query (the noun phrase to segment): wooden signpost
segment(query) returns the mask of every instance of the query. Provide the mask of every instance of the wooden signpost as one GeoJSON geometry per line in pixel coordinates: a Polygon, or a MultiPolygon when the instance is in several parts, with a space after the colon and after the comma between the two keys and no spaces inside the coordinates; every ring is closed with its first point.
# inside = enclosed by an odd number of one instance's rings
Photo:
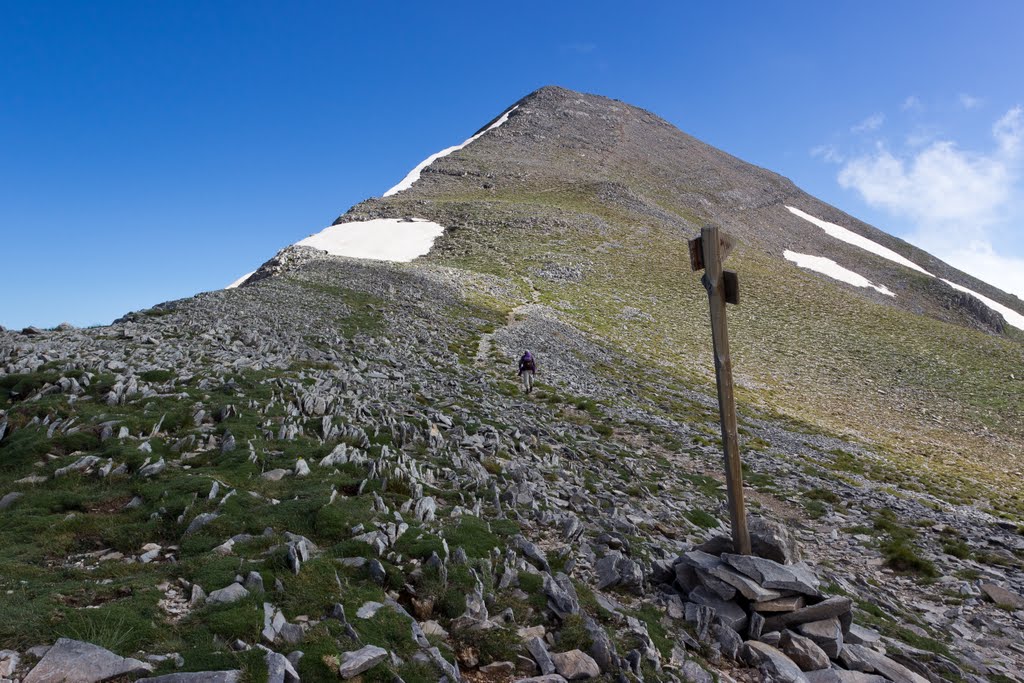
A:
{"type": "Polygon", "coordinates": [[[723,270],[722,263],[734,245],[733,240],[715,226],[707,225],[701,228],[701,236],[689,241],[690,260],[693,271],[705,270],[702,281],[708,293],[717,384],[728,499],[734,548],[737,554],[751,555],[751,544],[747,526],[743,490],[741,461],[738,448],[737,420],[733,390],[733,382],[726,316],[726,303],[739,304],[738,276],[734,271],[723,270]]]}

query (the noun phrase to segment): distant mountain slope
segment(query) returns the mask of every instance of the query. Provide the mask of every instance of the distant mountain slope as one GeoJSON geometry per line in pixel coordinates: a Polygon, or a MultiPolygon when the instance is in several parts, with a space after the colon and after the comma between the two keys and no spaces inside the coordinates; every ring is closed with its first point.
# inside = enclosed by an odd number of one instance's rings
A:
{"type": "Polygon", "coordinates": [[[717,223],[741,241],[729,264],[739,272],[744,303],[731,312],[735,361],[746,399],[841,432],[881,439],[911,458],[926,457],[948,475],[1001,479],[1020,465],[1002,438],[1022,443],[1024,335],[978,299],[948,285],[946,279],[1021,314],[1021,301],[957,270],[921,250],[849,216],[801,191],[791,181],[699,142],[650,113],[611,99],[547,86],[509,107],[505,123],[421,170],[418,181],[390,197],[369,199],[348,210],[335,223],[404,216],[433,220],[447,228],[423,260],[501,276],[519,285],[525,299],[548,304],[572,322],[616,347],[703,383],[710,381],[705,295],[688,266],[686,243],[705,221],[717,223]],[[784,257],[786,251],[827,258],[880,288],[858,287],[794,265],[784,257]],[[823,220],[847,231],[844,242],[821,227],[823,220]]]}

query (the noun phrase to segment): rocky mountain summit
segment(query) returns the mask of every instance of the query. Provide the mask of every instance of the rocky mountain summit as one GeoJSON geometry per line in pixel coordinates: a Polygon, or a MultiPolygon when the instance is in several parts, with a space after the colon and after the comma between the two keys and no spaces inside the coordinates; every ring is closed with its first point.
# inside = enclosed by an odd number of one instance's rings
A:
{"type": "Polygon", "coordinates": [[[239,288],[202,294],[128,315],[107,327],[0,333],[0,681],[519,681],[1024,681],[1024,536],[1021,531],[1021,337],[980,300],[940,283],[946,278],[1011,308],[1018,302],[807,196],[784,179],[701,144],[648,113],[604,98],[547,87],[519,101],[504,122],[426,167],[411,187],[352,207],[338,224],[373,218],[423,217],[447,228],[427,256],[405,264],[347,259],[298,245],[281,252],[239,288]],[[688,271],[686,242],[703,220],[714,220],[742,240],[731,261],[745,286],[742,306],[731,309],[744,467],[756,556],[735,556],[729,543],[704,289],[688,271]],[[796,244],[831,256],[895,292],[894,298],[802,271],[780,255],[796,244]],[[924,275],[839,241],[784,207],[793,205],[882,243],[930,272],[924,275]],[[526,396],[515,381],[515,360],[525,347],[539,357],[538,389],[526,396]]]}

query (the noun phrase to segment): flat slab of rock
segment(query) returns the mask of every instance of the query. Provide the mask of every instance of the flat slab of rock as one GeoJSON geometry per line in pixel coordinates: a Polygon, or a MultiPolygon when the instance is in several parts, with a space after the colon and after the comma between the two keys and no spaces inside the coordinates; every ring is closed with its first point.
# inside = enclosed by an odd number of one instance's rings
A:
{"type": "Polygon", "coordinates": [[[238,683],[241,679],[241,671],[237,670],[230,670],[226,671],[189,672],[181,673],[175,673],[144,679],[149,683],[238,683]]]}
{"type": "Polygon", "coordinates": [[[782,630],[784,627],[832,618],[850,614],[852,607],[852,600],[845,596],[833,596],[817,604],[802,608],[793,612],[776,615],[766,619],[764,631],[782,630]]]}
{"type": "Polygon", "coordinates": [[[727,626],[737,632],[743,632],[747,625],[748,617],[744,609],[735,603],[722,600],[712,592],[702,586],[690,592],[688,597],[691,602],[709,607],[715,610],[717,616],[727,626]]]}
{"type": "Polygon", "coordinates": [[[567,683],[566,679],[560,675],[556,674],[549,674],[527,678],[516,679],[514,683],[567,683]]]}
{"type": "Polygon", "coordinates": [[[852,644],[870,646],[879,642],[881,637],[879,633],[873,630],[856,624],[852,624],[844,638],[845,642],[852,644]]]}
{"type": "Polygon", "coordinates": [[[728,553],[723,553],[721,558],[733,568],[752,579],[764,588],[795,592],[816,597],[820,595],[819,587],[820,582],[811,570],[804,564],[783,565],[768,559],[755,556],[739,555],[728,553]]]}
{"type": "Polygon", "coordinates": [[[755,611],[760,612],[791,612],[802,608],[806,606],[806,597],[802,595],[794,595],[761,602],[755,602],[752,606],[755,611]]]}
{"type": "Polygon", "coordinates": [[[213,591],[207,596],[207,604],[228,604],[242,599],[248,596],[249,592],[239,583],[234,583],[224,588],[213,591]]]}
{"type": "Polygon", "coordinates": [[[828,619],[801,624],[796,627],[800,634],[814,641],[824,652],[827,656],[834,659],[838,657],[843,647],[843,630],[838,618],[834,617],[828,619]]]}
{"type": "Polygon", "coordinates": [[[555,666],[544,642],[540,637],[533,636],[524,641],[524,645],[531,656],[538,666],[542,674],[551,674],[556,672],[555,666]]]}
{"type": "Polygon", "coordinates": [[[291,473],[289,470],[278,468],[267,471],[261,474],[261,478],[268,481],[275,482],[279,481],[291,473]]]}
{"type": "Polygon", "coordinates": [[[856,645],[846,645],[843,649],[843,654],[851,659],[855,658],[863,669],[871,668],[864,673],[877,673],[896,683],[929,683],[926,679],[884,655],[864,646],[856,645]]]}
{"type": "Polygon", "coordinates": [[[743,596],[752,601],[763,602],[774,600],[782,597],[782,593],[778,590],[762,587],[759,583],[723,563],[707,571],[711,575],[738,590],[743,596]]]}
{"type": "Polygon", "coordinates": [[[0,510],[4,510],[10,507],[19,499],[24,495],[20,492],[12,492],[0,497],[0,510]]]}
{"type": "Polygon", "coordinates": [[[767,644],[757,641],[748,641],[744,644],[743,651],[744,659],[749,665],[760,669],[780,683],[808,683],[807,679],[798,666],[781,651],[767,644]]]}
{"type": "Polygon", "coordinates": [[[389,657],[388,650],[372,645],[368,645],[358,650],[346,652],[341,655],[341,661],[339,669],[339,674],[342,679],[350,679],[370,669],[384,661],[389,657]]]}
{"type": "Polygon", "coordinates": [[[887,679],[881,676],[855,671],[850,671],[838,669],[827,669],[825,670],[806,672],[805,675],[809,683],[890,683],[887,679]]]}
{"type": "Polygon", "coordinates": [[[597,662],[586,653],[577,649],[565,652],[552,654],[551,658],[559,675],[567,680],[584,680],[599,676],[601,672],[597,662]]]}
{"type": "Polygon", "coordinates": [[[786,630],[780,638],[779,648],[799,666],[802,671],[806,672],[827,669],[831,666],[830,658],[821,647],[809,638],[786,630]]]}
{"type": "Polygon", "coordinates": [[[980,586],[981,590],[997,605],[1014,609],[1024,609],[1024,597],[995,584],[989,583],[982,583],[980,586]]]}
{"type": "Polygon", "coordinates": [[[152,673],[153,666],[135,659],[122,657],[96,645],[60,637],[24,680],[23,683],[95,683],[122,676],[138,676],[152,673]]]}
{"type": "Polygon", "coordinates": [[[384,607],[384,604],[374,601],[368,601],[359,607],[356,613],[356,616],[361,619],[371,619],[378,611],[384,607]]]}

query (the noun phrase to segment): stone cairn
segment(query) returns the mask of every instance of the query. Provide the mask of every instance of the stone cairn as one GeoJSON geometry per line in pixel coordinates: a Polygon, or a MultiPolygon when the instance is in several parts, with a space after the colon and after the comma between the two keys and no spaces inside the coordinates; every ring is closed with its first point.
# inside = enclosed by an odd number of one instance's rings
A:
{"type": "Polygon", "coordinates": [[[754,534],[754,556],[734,555],[730,538],[716,537],[676,558],[665,588],[681,593],[671,598],[670,612],[676,612],[693,626],[698,641],[687,644],[696,649],[703,643],[717,642],[723,655],[761,670],[769,680],[815,683],[928,683],[928,679],[888,656],[883,638],[876,632],[853,623],[852,600],[845,596],[823,596],[818,578],[805,563],[796,561],[798,550],[784,538],[754,534]]]}

